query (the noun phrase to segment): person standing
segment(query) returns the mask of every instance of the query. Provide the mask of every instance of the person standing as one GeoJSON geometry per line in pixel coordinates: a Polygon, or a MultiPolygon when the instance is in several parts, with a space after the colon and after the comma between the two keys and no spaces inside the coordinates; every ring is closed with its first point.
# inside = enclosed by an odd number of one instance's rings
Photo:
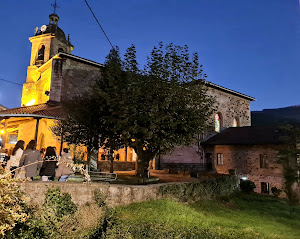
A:
{"type": "Polygon", "coordinates": [[[64,182],[74,173],[72,169],[70,167],[71,164],[73,164],[73,162],[71,154],[69,153],[69,149],[65,148],[64,148],[62,153],[62,157],[60,163],[56,172],[56,178],[58,178],[60,182],[64,182]]]}
{"type": "MultiPolygon", "coordinates": [[[[11,171],[17,169],[19,166],[21,157],[22,157],[24,149],[25,143],[23,140],[19,140],[16,144],[13,150],[12,151],[12,155],[10,157],[9,161],[7,163],[7,169],[11,171]]],[[[18,172],[16,172],[20,170],[17,170],[12,173],[15,178],[18,174],[18,172]]]]}
{"type": "Polygon", "coordinates": [[[19,167],[26,166],[25,169],[26,175],[25,173],[26,178],[33,180],[34,179],[32,178],[37,176],[37,170],[41,167],[42,163],[42,158],[39,151],[37,150],[36,149],[36,142],[35,140],[31,140],[28,144],[25,151],[24,151],[22,156],[20,160],[19,167]]]}
{"type": "Polygon", "coordinates": [[[44,159],[43,159],[44,161],[42,167],[40,171],[40,176],[48,176],[48,179],[52,181],[54,181],[55,175],[55,171],[57,167],[57,158],[56,149],[53,147],[47,147],[44,159]]]}

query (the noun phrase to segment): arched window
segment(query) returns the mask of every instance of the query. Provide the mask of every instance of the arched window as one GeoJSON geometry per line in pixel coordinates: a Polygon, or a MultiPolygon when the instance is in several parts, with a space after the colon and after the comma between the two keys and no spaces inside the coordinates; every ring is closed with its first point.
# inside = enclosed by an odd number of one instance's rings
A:
{"type": "Polygon", "coordinates": [[[222,117],[221,113],[217,113],[216,115],[215,113],[215,130],[216,132],[220,132],[220,131],[222,127],[222,117]]]}
{"type": "Polygon", "coordinates": [[[233,120],[233,124],[232,127],[239,127],[239,120],[236,116],[233,120]]]}

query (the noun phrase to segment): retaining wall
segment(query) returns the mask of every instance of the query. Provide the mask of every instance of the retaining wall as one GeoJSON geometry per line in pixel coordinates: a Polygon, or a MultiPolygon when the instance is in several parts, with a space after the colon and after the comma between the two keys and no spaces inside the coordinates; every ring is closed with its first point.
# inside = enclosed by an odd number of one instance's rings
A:
{"type": "MultiPolygon", "coordinates": [[[[219,185],[226,194],[231,193],[237,188],[237,180],[231,180],[231,184],[226,180],[212,179],[214,180],[199,181],[194,183],[170,183],[147,185],[114,185],[98,183],[84,184],[86,183],[62,182],[45,182],[37,181],[21,183],[20,186],[21,190],[25,191],[30,197],[33,204],[44,204],[45,194],[49,188],[54,188],[59,187],[62,193],[68,193],[72,196],[72,201],[78,205],[82,205],[94,202],[94,192],[96,189],[100,189],[106,199],[106,203],[111,206],[127,205],[135,202],[139,202],[173,196],[176,197],[173,192],[177,190],[178,187],[187,188],[189,193],[191,188],[195,190],[190,194],[194,196],[197,191],[197,185],[205,188],[205,185],[209,185],[213,182],[214,185],[219,185]],[[166,193],[168,191],[172,192],[172,194],[166,193]]],[[[195,195],[199,198],[203,197],[207,198],[207,195],[195,195]]],[[[220,194],[220,190],[216,190],[215,194],[220,194]]]]}

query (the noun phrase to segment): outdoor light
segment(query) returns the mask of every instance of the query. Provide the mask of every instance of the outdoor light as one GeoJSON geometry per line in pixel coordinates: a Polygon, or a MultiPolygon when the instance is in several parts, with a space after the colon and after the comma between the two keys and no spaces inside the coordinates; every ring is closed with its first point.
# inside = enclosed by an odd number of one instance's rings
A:
{"type": "Polygon", "coordinates": [[[31,106],[35,104],[35,99],[33,99],[29,101],[26,103],[26,106],[31,106]]]}
{"type": "Polygon", "coordinates": [[[241,177],[241,180],[245,181],[249,179],[246,177],[241,177]]]}
{"type": "Polygon", "coordinates": [[[0,134],[4,134],[6,132],[4,130],[0,130],[0,134]]]}

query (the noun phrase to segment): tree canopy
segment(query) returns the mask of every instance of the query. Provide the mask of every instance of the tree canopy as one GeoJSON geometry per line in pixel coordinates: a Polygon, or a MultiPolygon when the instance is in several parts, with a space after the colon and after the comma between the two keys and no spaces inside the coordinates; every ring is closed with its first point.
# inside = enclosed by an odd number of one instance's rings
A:
{"type": "Polygon", "coordinates": [[[92,86],[90,91],[86,92],[82,96],[72,99],[68,112],[70,117],[61,125],[68,125],[65,140],[71,143],[80,143],[88,146],[90,141],[94,142],[93,147],[102,146],[115,150],[125,145],[133,148],[138,155],[138,176],[144,177],[147,172],[149,161],[155,157],[158,153],[170,151],[177,145],[190,144],[198,133],[203,132],[207,126],[213,110],[213,99],[207,95],[202,67],[198,61],[198,56],[195,52],[191,57],[187,46],[182,47],[171,44],[165,46],[160,42],[152,51],[143,69],[139,69],[139,65],[136,58],[136,49],[133,45],[127,49],[123,61],[120,57],[118,49],[112,49],[106,60],[102,76],[92,86]],[[78,141],[78,137],[83,138],[78,141]]]}

